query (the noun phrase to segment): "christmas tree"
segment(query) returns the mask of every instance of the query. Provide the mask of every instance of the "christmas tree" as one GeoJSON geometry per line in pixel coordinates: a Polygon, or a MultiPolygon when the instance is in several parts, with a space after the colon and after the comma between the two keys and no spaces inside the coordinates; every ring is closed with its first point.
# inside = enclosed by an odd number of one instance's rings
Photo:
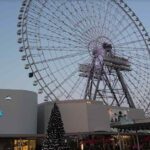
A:
{"type": "Polygon", "coordinates": [[[58,107],[56,103],[55,102],[53,109],[52,109],[50,118],[48,123],[47,134],[47,135],[43,143],[42,150],[69,150],[69,147],[68,149],[66,142],[65,144],[65,139],[64,137],[65,133],[62,120],[61,117],[61,115],[58,107]]]}

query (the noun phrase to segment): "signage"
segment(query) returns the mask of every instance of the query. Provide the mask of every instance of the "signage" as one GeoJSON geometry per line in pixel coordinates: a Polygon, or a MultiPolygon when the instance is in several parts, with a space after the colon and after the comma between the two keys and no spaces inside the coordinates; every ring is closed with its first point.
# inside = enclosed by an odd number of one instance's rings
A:
{"type": "Polygon", "coordinates": [[[4,112],[0,110],[0,118],[3,117],[4,113],[4,112]]]}

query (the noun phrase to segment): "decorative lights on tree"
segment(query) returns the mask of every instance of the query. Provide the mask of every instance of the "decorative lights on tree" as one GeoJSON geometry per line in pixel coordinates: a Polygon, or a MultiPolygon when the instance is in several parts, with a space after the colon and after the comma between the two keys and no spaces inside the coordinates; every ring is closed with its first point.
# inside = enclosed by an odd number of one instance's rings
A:
{"type": "Polygon", "coordinates": [[[66,142],[65,143],[65,139],[64,137],[65,133],[62,120],[61,117],[61,115],[58,107],[56,103],[55,102],[53,109],[52,108],[50,119],[48,123],[47,135],[43,143],[42,150],[69,150],[69,149],[66,142]]]}

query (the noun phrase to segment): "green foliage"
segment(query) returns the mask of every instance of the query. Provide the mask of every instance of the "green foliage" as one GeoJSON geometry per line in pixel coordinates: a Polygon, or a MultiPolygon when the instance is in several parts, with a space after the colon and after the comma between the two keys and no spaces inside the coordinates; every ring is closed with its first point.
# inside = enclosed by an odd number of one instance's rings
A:
{"type": "Polygon", "coordinates": [[[51,112],[50,118],[48,123],[47,134],[47,135],[43,143],[42,150],[69,150],[69,149],[66,142],[65,143],[65,139],[64,137],[65,133],[62,120],[61,117],[61,115],[58,107],[56,103],[55,103],[53,108],[51,112]]]}

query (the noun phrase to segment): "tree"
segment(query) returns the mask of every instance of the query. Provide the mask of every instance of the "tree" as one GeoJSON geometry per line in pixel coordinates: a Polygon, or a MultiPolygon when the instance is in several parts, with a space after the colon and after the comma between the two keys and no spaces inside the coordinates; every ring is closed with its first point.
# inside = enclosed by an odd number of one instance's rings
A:
{"type": "Polygon", "coordinates": [[[61,115],[58,107],[56,103],[54,103],[54,106],[51,112],[50,119],[49,119],[47,131],[47,135],[43,143],[42,150],[69,150],[69,147],[68,149],[66,142],[65,144],[65,139],[64,137],[65,133],[62,120],[61,117],[61,115]]]}

